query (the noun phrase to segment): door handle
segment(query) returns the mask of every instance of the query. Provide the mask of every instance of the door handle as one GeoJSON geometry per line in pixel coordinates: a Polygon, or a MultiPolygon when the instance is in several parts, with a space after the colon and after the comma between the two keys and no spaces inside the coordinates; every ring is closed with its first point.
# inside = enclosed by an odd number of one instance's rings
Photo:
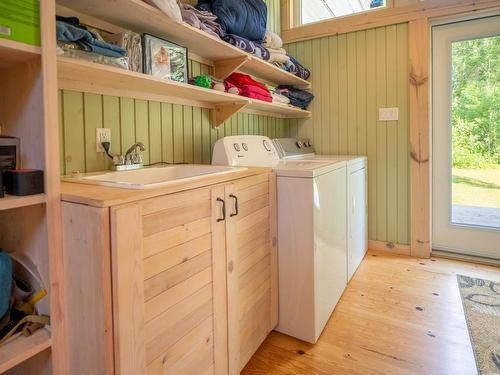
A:
{"type": "Polygon", "coordinates": [[[222,203],[222,218],[217,219],[217,222],[225,221],[226,219],[226,211],[225,200],[221,198],[217,198],[217,201],[222,203]]]}
{"type": "Polygon", "coordinates": [[[238,215],[239,213],[239,209],[238,198],[234,194],[230,194],[229,197],[234,199],[235,203],[234,205],[235,209],[235,212],[231,214],[230,213],[230,217],[233,217],[238,215]]]}

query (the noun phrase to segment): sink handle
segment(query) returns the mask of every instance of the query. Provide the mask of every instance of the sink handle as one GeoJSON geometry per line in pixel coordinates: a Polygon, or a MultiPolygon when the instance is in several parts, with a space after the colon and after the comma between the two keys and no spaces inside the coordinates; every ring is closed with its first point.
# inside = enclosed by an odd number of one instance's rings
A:
{"type": "Polygon", "coordinates": [[[239,210],[238,197],[233,194],[230,194],[229,197],[234,199],[235,201],[234,208],[235,206],[235,213],[230,214],[230,217],[233,217],[238,215],[239,214],[239,210]]]}
{"type": "Polygon", "coordinates": [[[226,211],[225,200],[221,198],[217,198],[218,203],[219,202],[222,202],[222,218],[217,219],[217,222],[225,221],[226,219],[226,211]]]}

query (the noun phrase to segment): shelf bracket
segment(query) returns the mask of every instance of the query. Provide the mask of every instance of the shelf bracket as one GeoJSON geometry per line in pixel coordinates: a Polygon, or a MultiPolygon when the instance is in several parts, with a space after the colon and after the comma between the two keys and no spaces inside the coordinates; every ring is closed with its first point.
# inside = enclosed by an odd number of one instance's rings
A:
{"type": "Polygon", "coordinates": [[[248,55],[243,57],[239,57],[223,60],[216,61],[214,65],[214,76],[219,79],[226,79],[230,75],[237,70],[247,62],[251,59],[248,55]]]}
{"type": "Polygon", "coordinates": [[[219,104],[215,105],[213,112],[213,117],[212,128],[216,128],[223,124],[226,120],[249,104],[246,102],[238,102],[236,103],[229,103],[219,104]]]}

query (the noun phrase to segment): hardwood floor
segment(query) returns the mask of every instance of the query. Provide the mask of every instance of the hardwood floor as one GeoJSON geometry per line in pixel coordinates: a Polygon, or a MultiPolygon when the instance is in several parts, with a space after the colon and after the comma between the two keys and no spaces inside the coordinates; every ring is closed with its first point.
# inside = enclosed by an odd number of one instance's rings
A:
{"type": "Polygon", "coordinates": [[[333,375],[342,374],[370,374],[461,375],[476,374],[476,368],[456,278],[457,273],[500,282],[500,268],[438,258],[423,260],[381,252],[370,251],[350,283],[317,344],[311,345],[275,332],[270,335],[242,372],[243,375],[268,374],[333,375]]]}

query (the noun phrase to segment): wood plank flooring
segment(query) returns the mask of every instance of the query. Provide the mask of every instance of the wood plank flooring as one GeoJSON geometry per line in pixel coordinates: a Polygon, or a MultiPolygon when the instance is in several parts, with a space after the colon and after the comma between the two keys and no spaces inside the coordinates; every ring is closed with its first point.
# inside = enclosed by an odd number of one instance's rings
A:
{"type": "Polygon", "coordinates": [[[500,282],[500,268],[438,258],[424,260],[382,252],[369,251],[343,296],[317,344],[311,345],[275,332],[270,335],[241,373],[245,375],[267,374],[328,375],[355,374],[384,375],[393,374],[438,375],[456,374],[465,375],[477,373],[456,278],[457,273],[500,282]]]}

